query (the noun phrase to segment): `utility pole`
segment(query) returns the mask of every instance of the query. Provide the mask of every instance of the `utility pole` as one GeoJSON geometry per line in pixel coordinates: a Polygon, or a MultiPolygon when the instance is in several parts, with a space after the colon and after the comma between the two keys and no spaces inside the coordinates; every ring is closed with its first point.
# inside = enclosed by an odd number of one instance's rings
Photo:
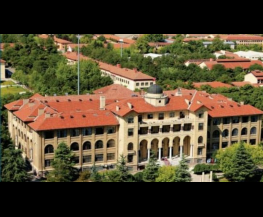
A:
{"type": "Polygon", "coordinates": [[[121,59],[123,56],[123,39],[120,39],[119,41],[121,44],[121,59]]]}
{"type": "Polygon", "coordinates": [[[78,95],[80,95],[80,37],[79,33],[77,37],[78,39],[78,95]]]}

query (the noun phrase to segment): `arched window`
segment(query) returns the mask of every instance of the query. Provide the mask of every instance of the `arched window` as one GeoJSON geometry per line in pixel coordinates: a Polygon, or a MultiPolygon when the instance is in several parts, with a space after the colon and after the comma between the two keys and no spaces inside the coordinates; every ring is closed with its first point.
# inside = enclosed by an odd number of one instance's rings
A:
{"type": "Polygon", "coordinates": [[[211,136],[209,130],[207,133],[207,137],[209,140],[211,136]]]}
{"type": "Polygon", "coordinates": [[[256,127],[252,127],[254,128],[251,128],[251,135],[255,135],[257,132],[257,131],[256,127]]]}
{"type": "Polygon", "coordinates": [[[203,137],[201,135],[198,139],[198,144],[202,144],[203,142],[203,137]]]}
{"type": "Polygon", "coordinates": [[[100,139],[99,141],[97,141],[95,145],[95,149],[102,149],[103,147],[103,143],[100,139]]]}
{"type": "Polygon", "coordinates": [[[133,143],[129,143],[128,146],[128,151],[133,151],[134,147],[133,149],[133,143]]]}
{"type": "Polygon", "coordinates": [[[241,134],[242,135],[247,135],[248,131],[247,133],[247,128],[243,128],[241,134]]]}
{"type": "Polygon", "coordinates": [[[218,130],[217,130],[213,132],[213,138],[219,138],[220,134],[218,130]]]}
{"type": "Polygon", "coordinates": [[[72,151],[79,151],[79,144],[75,142],[76,143],[72,143],[71,148],[72,151]]]}
{"type": "Polygon", "coordinates": [[[238,136],[238,129],[234,129],[232,132],[232,136],[238,136]]]}
{"type": "Polygon", "coordinates": [[[45,154],[49,154],[54,153],[54,147],[51,145],[47,145],[45,148],[45,154]]]}
{"type": "Polygon", "coordinates": [[[83,146],[83,150],[91,150],[91,143],[88,141],[84,143],[83,146]]]}
{"type": "Polygon", "coordinates": [[[222,136],[224,137],[228,137],[229,135],[229,129],[228,131],[227,129],[223,131],[222,136]]]}
{"type": "Polygon", "coordinates": [[[115,141],[113,140],[109,140],[107,143],[107,148],[114,148],[115,146],[115,141]]]}

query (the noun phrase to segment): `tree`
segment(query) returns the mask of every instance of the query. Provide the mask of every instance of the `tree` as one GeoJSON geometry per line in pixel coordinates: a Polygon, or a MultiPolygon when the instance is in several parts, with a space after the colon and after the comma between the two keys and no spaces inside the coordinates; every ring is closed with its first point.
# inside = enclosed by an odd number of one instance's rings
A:
{"type": "Polygon", "coordinates": [[[98,173],[95,163],[94,163],[91,169],[91,173],[90,180],[94,182],[102,182],[102,176],[98,173]]]}
{"type": "Polygon", "coordinates": [[[156,182],[175,182],[175,177],[176,169],[178,168],[171,166],[164,166],[159,168],[159,175],[156,179],[156,182]]]}
{"type": "Polygon", "coordinates": [[[143,181],[146,182],[155,182],[157,177],[158,177],[158,173],[159,167],[157,164],[157,159],[156,159],[154,154],[152,151],[150,157],[149,162],[146,167],[144,171],[143,172],[143,181]]]}
{"type": "Polygon", "coordinates": [[[55,169],[49,173],[47,177],[47,181],[50,182],[70,182],[74,180],[75,176],[75,170],[73,166],[75,165],[74,160],[74,155],[72,152],[66,144],[62,142],[58,146],[57,150],[55,151],[55,155],[54,159],[51,164],[51,166],[55,169]]]}
{"type": "Polygon", "coordinates": [[[15,146],[9,146],[8,148],[3,151],[2,166],[2,182],[26,182],[28,179],[28,175],[26,171],[26,166],[25,161],[22,157],[22,152],[21,150],[17,150],[13,147],[15,146]]]}
{"type": "Polygon", "coordinates": [[[175,182],[191,182],[192,178],[191,180],[191,175],[189,171],[189,167],[188,167],[186,159],[184,155],[183,156],[183,157],[179,164],[179,165],[175,173],[175,182]]]}
{"type": "Polygon", "coordinates": [[[148,42],[160,42],[164,40],[164,35],[162,34],[145,34],[145,35],[141,37],[145,38],[148,42]]]}
{"type": "Polygon", "coordinates": [[[147,40],[144,38],[143,37],[139,38],[136,42],[136,47],[139,52],[139,53],[143,54],[147,53],[150,47],[147,40]]]}
{"type": "Polygon", "coordinates": [[[239,146],[233,158],[233,167],[231,173],[233,174],[230,174],[233,180],[239,182],[244,182],[248,180],[249,178],[253,178],[255,174],[256,167],[253,161],[251,155],[246,151],[243,141],[239,146]]]}
{"type": "Polygon", "coordinates": [[[122,155],[121,155],[119,160],[118,161],[116,166],[117,170],[117,171],[119,174],[119,182],[129,182],[129,176],[128,167],[126,165],[126,157],[125,157],[122,155]]]}

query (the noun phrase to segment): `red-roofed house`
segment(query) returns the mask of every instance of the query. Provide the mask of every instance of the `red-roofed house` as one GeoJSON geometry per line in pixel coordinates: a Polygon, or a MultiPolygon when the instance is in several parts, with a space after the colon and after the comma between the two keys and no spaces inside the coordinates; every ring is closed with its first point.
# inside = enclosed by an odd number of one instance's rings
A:
{"type": "Polygon", "coordinates": [[[4,80],[6,77],[5,68],[5,64],[6,62],[4,60],[0,59],[0,70],[1,80],[4,80]]]}
{"type": "Polygon", "coordinates": [[[252,84],[259,84],[257,85],[263,86],[263,71],[257,70],[250,72],[249,73],[245,75],[245,82],[250,82],[252,84]]]}
{"type": "Polygon", "coordinates": [[[215,61],[212,60],[204,62],[198,65],[202,68],[203,68],[207,67],[210,71],[214,66],[219,64],[224,66],[225,68],[230,69],[235,69],[236,67],[240,67],[244,69],[244,70],[248,70],[250,66],[257,64],[263,66],[263,65],[262,61],[256,60],[243,59],[239,58],[240,59],[218,59],[215,61]]]}
{"type": "Polygon", "coordinates": [[[263,45],[263,37],[259,36],[249,35],[229,35],[222,38],[227,42],[234,41],[237,43],[235,44],[242,45],[252,45],[254,44],[263,45]]]}
{"type": "Polygon", "coordinates": [[[244,141],[253,144],[258,144],[261,140],[262,111],[244,103],[238,103],[219,94],[209,94],[203,91],[179,89],[172,91],[163,92],[162,87],[153,84],[144,95],[138,95],[116,84],[95,91],[95,95],[65,96],[43,96],[36,94],[29,99],[20,100],[4,105],[8,110],[8,126],[10,134],[17,148],[22,149],[24,157],[29,159],[34,170],[40,175],[51,170],[51,161],[54,157],[54,152],[61,142],[65,142],[75,154],[76,167],[80,169],[90,169],[95,162],[97,167],[112,169],[121,154],[127,157],[127,165],[132,171],[147,163],[152,150],[159,161],[166,158],[175,164],[184,154],[190,163],[204,163],[214,151],[227,147],[236,142],[244,141]]]}

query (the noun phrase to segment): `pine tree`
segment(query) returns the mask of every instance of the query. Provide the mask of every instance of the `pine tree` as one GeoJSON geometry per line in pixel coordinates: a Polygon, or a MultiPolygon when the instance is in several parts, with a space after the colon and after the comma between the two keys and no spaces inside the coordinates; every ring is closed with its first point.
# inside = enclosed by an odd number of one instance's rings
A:
{"type": "Polygon", "coordinates": [[[3,151],[2,166],[3,164],[2,171],[2,182],[26,182],[28,179],[28,175],[26,171],[26,166],[25,161],[22,157],[22,154],[21,150],[17,150],[13,147],[15,146],[9,146],[8,148],[3,151]]]}
{"type": "Polygon", "coordinates": [[[94,182],[102,182],[102,176],[98,173],[95,163],[95,161],[93,165],[91,168],[91,173],[90,180],[94,182]]]}
{"type": "Polygon", "coordinates": [[[144,171],[143,172],[143,181],[146,182],[155,182],[155,181],[159,174],[158,175],[159,166],[157,164],[157,159],[155,157],[153,152],[151,152],[151,156],[150,157],[149,162],[146,167],[144,171]]]}
{"type": "Polygon", "coordinates": [[[233,158],[233,167],[231,173],[232,179],[235,181],[240,182],[244,182],[248,180],[249,178],[253,178],[253,177],[255,174],[256,167],[253,161],[251,155],[246,151],[243,141],[239,146],[233,158]]]}
{"type": "Polygon", "coordinates": [[[183,157],[179,164],[178,168],[176,169],[175,176],[175,182],[191,182],[192,178],[191,180],[191,175],[189,171],[189,167],[188,167],[186,159],[184,155],[183,156],[183,157]]]}
{"type": "Polygon", "coordinates": [[[47,181],[50,182],[72,182],[75,176],[75,170],[73,166],[75,165],[74,160],[74,155],[67,145],[64,143],[60,143],[58,146],[57,150],[55,152],[55,156],[53,161],[51,164],[51,166],[55,169],[49,173],[47,177],[47,181]]]}
{"type": "Polygon", "coordinates": [[[129,178],[130,176],[128,171],[128,167],[126,165],[126,157],[125,157],[122,155],[121,155],[116,166],[117,170],[119,174],[119,182],[129,182],[129,178]]]}

